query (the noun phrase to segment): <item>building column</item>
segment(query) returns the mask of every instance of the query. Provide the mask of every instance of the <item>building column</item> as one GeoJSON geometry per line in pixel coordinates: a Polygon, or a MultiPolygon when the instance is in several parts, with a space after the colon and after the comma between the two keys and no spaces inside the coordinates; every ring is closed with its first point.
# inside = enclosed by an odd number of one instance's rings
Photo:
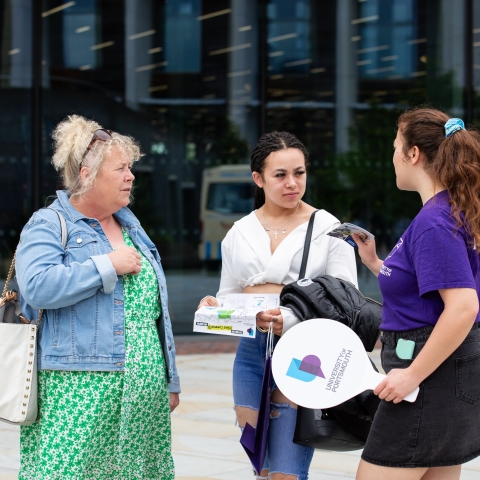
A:
{"type": "Polygon", "coordinates": [[[256,110],[259,96],[258,89],[258,4],[257,0],[232,0],[230,18],[230,46],[236,46],[251,43],[251,47],[239,50],[235,50],[229,53],[229,69],[227,73],[228,83],[228,118],[238,129],[242,138],[247,139],[252,146],[258,138],[256,110]]]}
{"type": "Polygon", "coordinates": [[[439,41],[440,45],[440,73],[452,75],[452,84],[450,104],[450,114],[457,115],[461,116],[463,113],[463,89],[465,85],[465,13],[465,2],[446,0],[441,0],[440,13],[439,41]]]}
{"type": "Polygon", "coordinates": [[[31,88],[32,82],[32,0],[17,0],[10,3],[12,17],[11,32],[11,43],[9,51],[10,65],[10,87],[16,87],[31,88]]]}
{"type": "Polygon", "coordinates": [[[357,42],[352,41],[352,37],[356,35],[356,28],[352,26],[351,21],[356,15],[356,2],[353,0],[337,0],[337,6],[336,21],[337,25],[336,32],[336,65],[335,94],[336,98],[335,111],[335,139],[336,151],[339,153],[346,152],[349,147],[349,129],[353,123],[353,106],[357,99],[357,71],[355,49],[357,42]]]}
{"type": "Polygon", "coordinates": [[[138,99],[149,97],[149,93],[151,70],[136,71],[137,68],[144,67],[152,64],[152,56],[148,51],[152,46],[152,41],[153,35],[148,35],[132,39],[131,37],[143,32],[147,32],[153,29],[152,24],[152,9],[151,0],[126,0],[125,5],[125,94],[125,98],[127,106],[135,110],[139,109],[138,99]]]}

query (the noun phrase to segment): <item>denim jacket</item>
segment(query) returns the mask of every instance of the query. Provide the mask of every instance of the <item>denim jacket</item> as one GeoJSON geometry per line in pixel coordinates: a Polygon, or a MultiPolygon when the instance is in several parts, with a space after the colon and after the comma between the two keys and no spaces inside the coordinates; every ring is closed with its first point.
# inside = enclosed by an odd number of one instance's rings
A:
{"type": "MultiPolygon", "coordinates": [[[[68,232],[66,249],[62,248],[60,224],[57,214],[52,209],[41,209],[33,215],[22,231],[16,257],[16,277],[21,293],[21,309],[26,318],[37,318],[35,310],[44,309],[38,339],[38,368],[46,370],[77,370],[120,371],[124,369],[125,352],[123,288],[121,276],[117,276],[108,255],[112,248],[98,220],[84,216],[71,205],[67,191],[57,191],[58,199],[50,206],[65,217],[68,232]]],[[[157,276],[162,312],[156,323],[165,360],[170,392],[180,393],[180,386],[175,361],[175,349],[171,324],[168,309],[166,281],[157,249],[140,225],[139,221],[128,208],[123,208],[113,215],[128,233],[134,243],[153,266],[157,276]]]]}

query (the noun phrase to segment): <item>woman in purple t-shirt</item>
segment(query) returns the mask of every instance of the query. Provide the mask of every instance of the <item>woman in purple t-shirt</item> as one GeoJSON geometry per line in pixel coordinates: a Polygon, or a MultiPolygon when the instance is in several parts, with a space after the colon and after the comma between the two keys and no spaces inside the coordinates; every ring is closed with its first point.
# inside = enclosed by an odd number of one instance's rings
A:
{"type": "Polygon", "coordinates": [[[444,113],[433,109],[419,108],[404,112],[399,118],[393,159],[398,189],[419,192],[424,205],[384,262],[377,257],[374,242],[365,243],[356,235],[361,260],[378,278],[383,297],[382,340],[382,366],[388,374],[374,392],[383,400],[376,414],[357,474],[357,480],[459,480],[462,464],[480,455],[480,327],[479,303],[480,281],[480,133],[466,129],[460,119],[451,119],[444,113]],[[414,403],[402,402],[403,398],[420,385],[419,396],[414,403]]]}

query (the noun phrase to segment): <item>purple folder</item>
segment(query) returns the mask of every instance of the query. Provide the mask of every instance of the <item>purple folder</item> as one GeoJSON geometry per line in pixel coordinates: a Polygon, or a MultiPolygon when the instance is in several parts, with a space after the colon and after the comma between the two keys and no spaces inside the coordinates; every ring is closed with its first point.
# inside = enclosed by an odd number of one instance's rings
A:
{"type": "Polygon", "coordinates": [[[258,476],[262,469],[266,453],[269,423],[270,417],[270,401],[272,379],[271,356],[267,356],[265,361],[259,410],[258,414],[257,427],[255,428],[246,422],[240,441],[242,445],[257,473],[258,476]]]}

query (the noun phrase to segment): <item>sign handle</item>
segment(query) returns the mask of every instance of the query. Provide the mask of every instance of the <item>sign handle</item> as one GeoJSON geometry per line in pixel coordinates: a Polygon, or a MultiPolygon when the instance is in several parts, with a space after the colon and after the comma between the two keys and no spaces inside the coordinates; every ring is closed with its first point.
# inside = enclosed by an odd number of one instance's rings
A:
{"type": "MultiPolygon", "coordinates": [[[[370,365],[370,368],[367,368],[363,379],[355,395],[369,389],[373,389],[387,376],[378,372],[376,372],[370,365]]],[[[406,396],[403,400],[414,403],[419,393],[419,389],[418,387],[406,396]]]]}
{"type": "Polygon", "coordinates": [[[404,396],[404,400],[412,403],[416,401],[419,392],[419,388],[418,386],[415,390],[410,393],[405,397],[404,396]]]}

